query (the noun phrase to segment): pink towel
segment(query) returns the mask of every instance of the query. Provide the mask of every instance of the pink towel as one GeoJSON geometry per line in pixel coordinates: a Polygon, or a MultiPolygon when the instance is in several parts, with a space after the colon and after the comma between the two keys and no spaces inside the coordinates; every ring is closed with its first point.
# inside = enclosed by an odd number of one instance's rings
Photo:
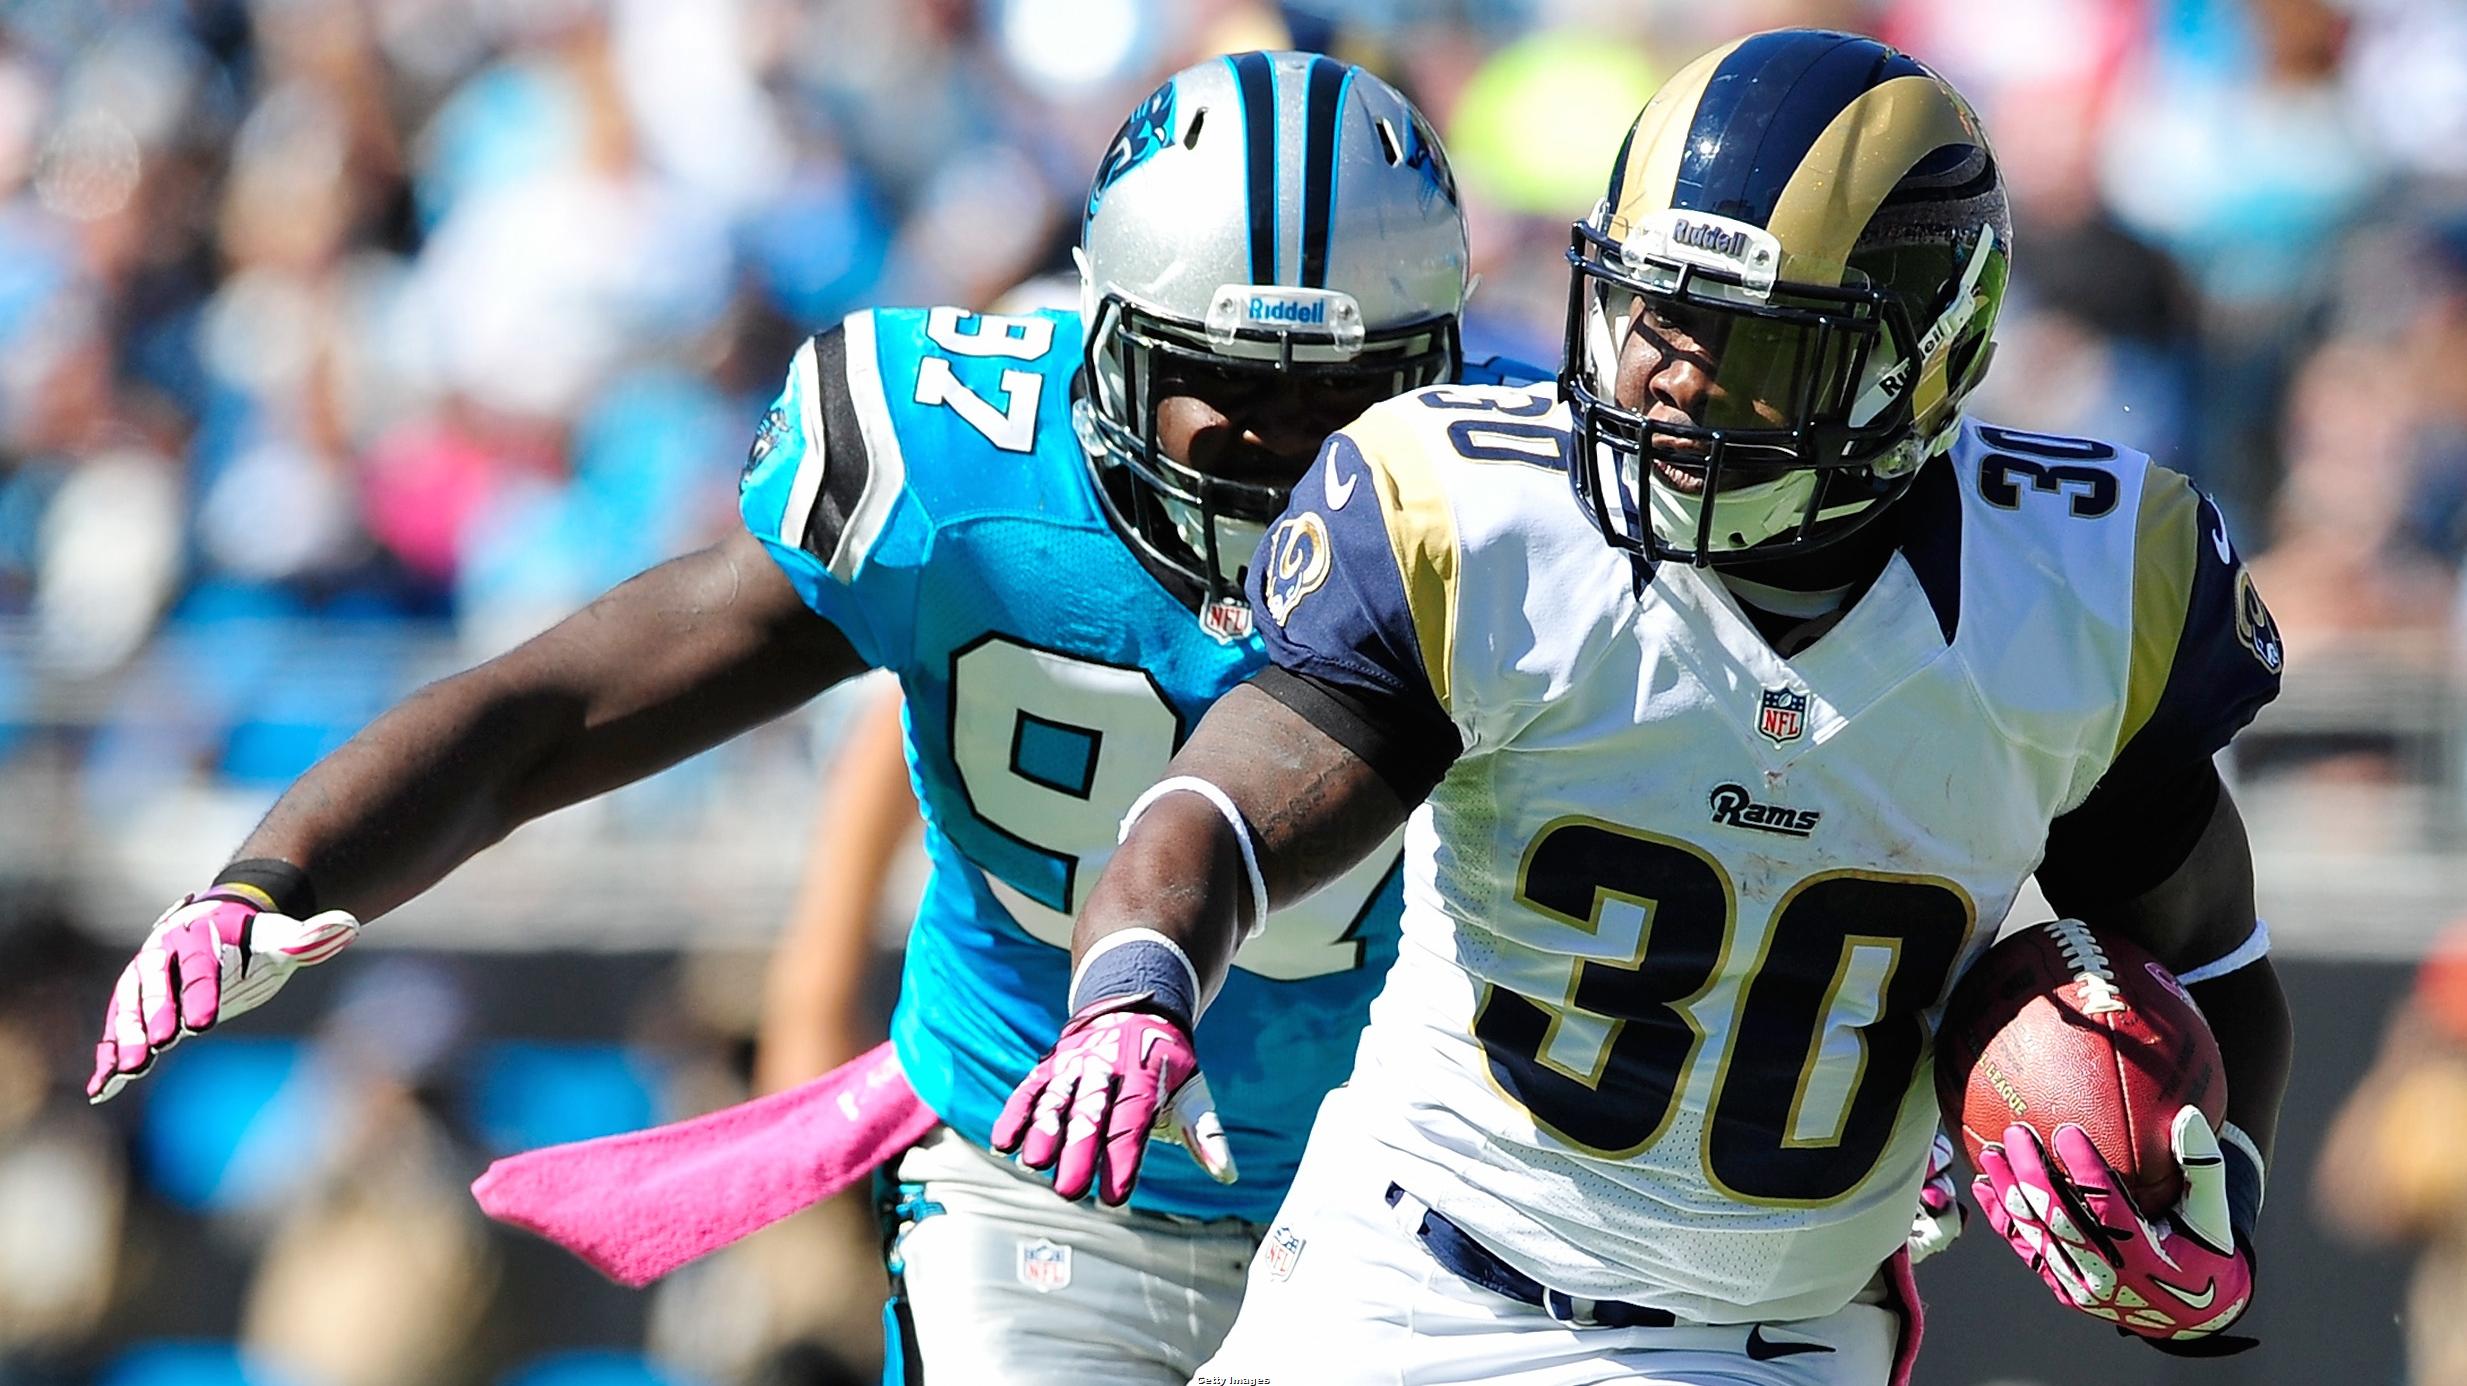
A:
{"type": "Polygon", "coordinates": [[[518,1154],[495,1162],[471,1187],[489,1217],[554,1240],[618,1283],[638,1288],[686,1263],[836,1194],[920,1140],[939,1120],[913,1091],[887,1042],[817,1079],[795,1088],[683,1122],[518,1154]]]}

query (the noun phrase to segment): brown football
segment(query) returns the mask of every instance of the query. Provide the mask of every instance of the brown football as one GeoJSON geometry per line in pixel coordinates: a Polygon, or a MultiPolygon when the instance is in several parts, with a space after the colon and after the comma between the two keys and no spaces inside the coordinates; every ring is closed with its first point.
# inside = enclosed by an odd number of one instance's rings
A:
{"type": "Polygon", "coordinates": [[[1997,942],[1956,984],[1939,1031],[1935,1078],[1941,1113],[1975,1165],[1982,1144],[2001,1140],[2008,1124],[2028,1124],[2050,1148],[2060,1125],[2077,1123],[2119,1174],[2145,1214],[2165,1213],[2181,1194],[2181,1176],[2170,1149],[2170,1127],[2178,1109],[2197,1105],[2214,1127],[2223,1119],[2226,1091],[2222,1062],[2207,1023],[2181,983],[2142,947],[2069,919],[2023,928],[1997,942]]]}

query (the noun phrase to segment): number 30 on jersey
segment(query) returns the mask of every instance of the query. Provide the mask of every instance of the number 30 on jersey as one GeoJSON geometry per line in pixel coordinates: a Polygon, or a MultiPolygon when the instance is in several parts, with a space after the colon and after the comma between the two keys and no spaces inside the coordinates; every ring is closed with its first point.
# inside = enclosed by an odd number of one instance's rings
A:
{"type": "Polygon", "coordinates": [[[1940,878],[1845,870],[1822,873],[1792,887],[1764,922],[1753,961],[1734,965],[1743,922],[1730,876],[1710,854],[1688,844],[1588,818],[1571,817],[1545,825],[1525,851],[1517,902],[1623,955],[1578,958],[1563,1002],[1547,1006],[1507,988],[1486,986],[1473,1027],[1500,1088],[1559,1139],[1609,1159],[1626,1159],[1664,1138],[1706,1043],[1726,1045],[1703,1094],[1702,1168],[1719,1187],[1742,1202],[1793,1205],[1830,1203],[1861,1185],[1889,1146],[1927,1044],[1925,1011],[1940,997],[1975,923],[1975,906],[1955,885],[1940,878]],[[1727,1034],[1712,1034],[1706,1016],[1728,1014],[1727,1034]]]}

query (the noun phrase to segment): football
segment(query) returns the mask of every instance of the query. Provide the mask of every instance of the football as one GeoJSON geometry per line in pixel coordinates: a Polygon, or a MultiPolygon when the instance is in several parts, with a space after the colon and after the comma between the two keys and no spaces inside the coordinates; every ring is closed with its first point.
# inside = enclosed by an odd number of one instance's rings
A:
{"type": "Polygon", "coordinates": [[[1955,986],[1941,1027],[1935,1076],[1941,1112],[1975,1166],[1982,1145],[2000,1140],[2008,1124],[2028,1124],[2051,1148],[2055,1131],[2067,1122],[2081,1126],[2147,1215],[2166,1212],[2181,1194],[2181,1176],[2170,1149],[2170,1123],[2182,1106],[2196,1105],[2215,1127],[2224,1116],[2225,1076],[2215,1041],[2198,1008],[2176,978],[2141,946],[2073,919],[2031,925],[2000,940],[1955,986]]]}

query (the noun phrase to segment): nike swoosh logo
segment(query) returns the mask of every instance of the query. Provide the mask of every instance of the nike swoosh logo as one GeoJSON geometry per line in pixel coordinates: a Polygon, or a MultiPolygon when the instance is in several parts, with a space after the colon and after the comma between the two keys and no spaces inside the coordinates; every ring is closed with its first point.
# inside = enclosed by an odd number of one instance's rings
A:
{"type": "Polygon", "coordinates": [[[2216,526],[2210,530],[2211,544],[2220,561],[2224,564],[2233,565],[2235,561],[2232,549],[2226,536],[2223,516],[2217,510],[2213,501],[2212,508],[2216,526]]]}
{"type": "Polygon", "coordinates": [[[1746,1353],[1751,1360],[1762,1362],[1799,1354],[1834,1352],[1833,1346],[1821,1343],[1769,1340],[1763,1336],[1763,1325],[1752,1326],[1746,1342],[1746,1353]]]}
{"type": "Polygon", "coordinates": [[[2210,1280],[2197,1295],[2154,1276],[2151,1282],[2195,1311],[2206,1310],[2214,1303],[2217,1286],[2215,1279],[2210,1280]]]}
{"type": "Polygon", "coordinates": [[[1141,1068],[1146,1067],[1155,1048],[1164,1041],[1165,1036],[1157,1030],[1151,1029],[1142,1033],[1138,1063],[1141,1068]]]}
{"type": "Polygon", "coordinates": [[[1335,458],[1332,454],[1325,465],[1326,474],[1325,489],[1330,510],[1341,510],[1348,502],[1358,481],[1358,476],[1340,476],[1335,458]]]}

